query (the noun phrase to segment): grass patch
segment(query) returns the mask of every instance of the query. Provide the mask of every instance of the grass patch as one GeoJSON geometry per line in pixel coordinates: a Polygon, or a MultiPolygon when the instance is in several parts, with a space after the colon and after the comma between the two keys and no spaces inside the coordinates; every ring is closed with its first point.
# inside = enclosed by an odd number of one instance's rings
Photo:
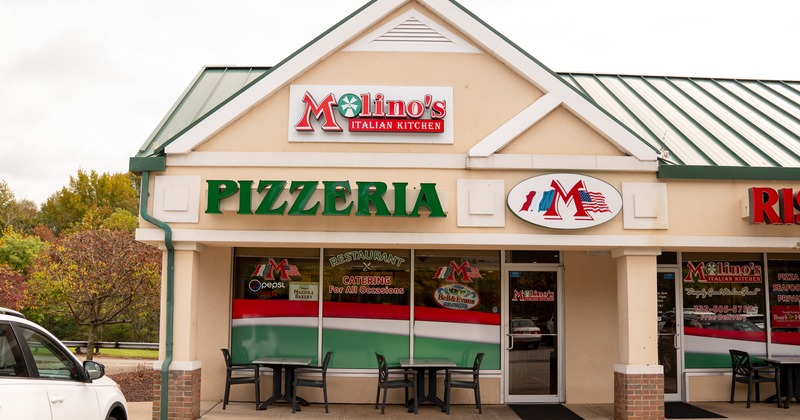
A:
{"type": "MultiPolygon", "coordinates": [[[[156,360],[158,359],[158,350],[142,349],[129,349],[107,348],[102,348],[98,350],[100,351],[95,353],[96,356],[101,356],[119,358],[149,359],[156,360]]],[[[74,348],[70,350],[74,350],[74,348]]]]}

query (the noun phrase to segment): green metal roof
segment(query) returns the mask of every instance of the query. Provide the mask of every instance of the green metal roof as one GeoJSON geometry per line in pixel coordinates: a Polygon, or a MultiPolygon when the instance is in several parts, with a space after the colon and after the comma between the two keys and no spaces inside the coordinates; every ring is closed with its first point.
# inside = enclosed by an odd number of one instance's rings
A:
{"type": "Polygon", "coordinates": [[[682,165],[760,167],[800,167],[800,82],[677,77],[667,77],[579,74],[566,73],[561,76],[613,115],[651,145],[661,151],[666,160],[682,165]]]}
{"type": "Polygon", "coordinates": [[[135,157],[146,157],[160,153],[164,146],[171,140],[202,117],[208,114],[269,71],[271,67],[205,67],[169,111],[139,150],[135,157]]]}
{"type": "MultiPolygon", "coordinates": [[[[560,73],[561,77],[656,149],[661,151],[664,164],[692,167],[762,168],[758,172],[767,178],[780,172],[763,171],[769,168],[800,168],[800,81],[746,80],[678,77],[560,73]]],[[[269,71],[270,67],[208,67],[203,69],[147,140],[136,156],[145,157],[158,153],[168,141],[269,71]]],[[[797,173],[784,171],[784,176],[796,177],[797,173]]]]}

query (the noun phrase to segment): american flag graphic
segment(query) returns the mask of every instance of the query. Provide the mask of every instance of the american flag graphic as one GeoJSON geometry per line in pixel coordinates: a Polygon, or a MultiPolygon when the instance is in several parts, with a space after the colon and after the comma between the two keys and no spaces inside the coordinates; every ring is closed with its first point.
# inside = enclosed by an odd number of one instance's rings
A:
{"type": "Polygon", "coordinates": [[[578,191],[583,205],[584,210],[591,212],[611,212],[611,211],[605,201],[605,198],[602,193],[597,192],[585,191],[578,191]]]}

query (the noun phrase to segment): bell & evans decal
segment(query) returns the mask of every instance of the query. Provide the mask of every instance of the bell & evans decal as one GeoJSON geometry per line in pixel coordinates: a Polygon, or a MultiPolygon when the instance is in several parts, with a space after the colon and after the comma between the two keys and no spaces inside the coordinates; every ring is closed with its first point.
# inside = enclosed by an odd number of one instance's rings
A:
{"type": "Polygon", "coordinates": [[[447,284],[438,288],[434,293],[434,298],[436,302],[444,308],[460,310],[469,310],[477,306],[480,300],[477,292],[473,289],[467,286],[459,284],[447,284]]]}
{"type": "Polygon", "coordinates": [[[453,144],[452,87],[378,86],[338,86],[290,85],[289,142],[340,142],[419,143],[453,144]]]}
{"type": "Polygon", "coordinates": [[[560,229],[578,229],[592,227],[613,219],[622,209],[622,197],[614,187],[604,181],[588,176],[576,174],[548,174],[529,178],[519,183],[510,190],[507,199],[508,207],[515,215],[528,222],[539,226],[560,229]]]}

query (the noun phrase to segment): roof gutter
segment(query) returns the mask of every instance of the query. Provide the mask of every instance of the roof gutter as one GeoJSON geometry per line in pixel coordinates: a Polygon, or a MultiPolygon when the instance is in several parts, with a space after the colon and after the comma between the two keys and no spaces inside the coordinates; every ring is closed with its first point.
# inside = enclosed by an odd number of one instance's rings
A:
{"type": "Polygon", "coordinates": [[[167,252],[166,320],[165,343],[165,357],[161,367],[160,406],[160,419],[168,420],[168,410],[169,400],[168,395],[169,369],[173,356],[174,295],[174,245],[172,239],[172,230],[167,224],[149,215],[147,211],[147,205],[149,197],[149,180],[150,170],[164,170],[158,163],[165,163],[165,159],[140,158],[135,162],[131,159],[130,169],[135,172],[141,171],[141,192],[139,213],[144,220],[162,229],[165,233],[164,241],[167,252]]]}
{"type": "Polygon", "coordinates": [[[683,165],[668,165],[660,164],[658,171],[658,178],[663,179],[690,179],[713,180],[732,180],[755,181],[797,181],[800,177],[800,168],[778,167],[749,167],[727,166],[683,165]]]}

